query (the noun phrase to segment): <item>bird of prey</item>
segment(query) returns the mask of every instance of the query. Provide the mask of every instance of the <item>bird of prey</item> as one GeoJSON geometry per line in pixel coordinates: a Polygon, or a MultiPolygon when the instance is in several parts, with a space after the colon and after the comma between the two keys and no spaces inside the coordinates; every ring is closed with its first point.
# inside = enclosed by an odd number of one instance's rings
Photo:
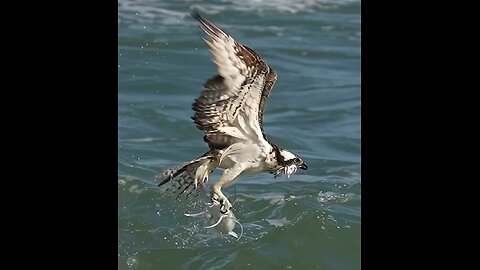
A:
{"type": "Polygon", "coordinates": [[[290,177],[298,168],[306,170],[308,166],[299,156],[272,143],[268,140],[263,128],[263,120],[265,108],[270,92],[277,79],[276,73],[258,53],[237,41],[214,24],[201,17],[198,13],[194,12],[192,16],[199,21],[200,27],[206,35],[203,39],[213,56],[213,61],[216,65],[218,74],[206,81],[200,97],[196,99],[192,106],[194,113],[192,118],[197,127],[204,132],[204,140],[208,145],[210,150],[201,156],[182,165],[168,169],[158,176],[160,182],[159,186],[173,180],[180,195],[187,190],[193,191],[208,181],[210,173],[217,168],[224,169],[223,173],[211,189],[211,200],[221,204],[220,212],[225,213],[231,209],[232,205],[223,193],[221,189],[232,185],[241,175],[268,172],[272,173],[275,177],[282,173],[290,177]]]}

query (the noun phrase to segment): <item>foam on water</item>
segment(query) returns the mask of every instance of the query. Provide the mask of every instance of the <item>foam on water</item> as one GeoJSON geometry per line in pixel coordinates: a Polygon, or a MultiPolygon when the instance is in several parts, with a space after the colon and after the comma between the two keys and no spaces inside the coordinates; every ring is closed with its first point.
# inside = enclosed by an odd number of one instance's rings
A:
{"type": "Polygon", "coordinates": [[[119,14],[118,23],[129,22],[139,24],[147,23],[159,20],[162,24],[169,25],[177,25],[184,24],[185,17],[188,17],[191,10],[195,9],[205,14],[218,14],[224,12],[229,12],[264,13],[273,12],[295,14],[301,12],[311,12],[315,10],[334,10],[341,7],[359,3],[359,0],[263,0],[247,0],[243,1],[231,0],[210,1],[207,3],[201,1],[191,0],[178,1],[174,4],[161,1],[151,0],[119,0],[118,3],[119,14]],[[189,10],[183,9],[188,6],[189,10]],[[174,9],[178,6],[178,9],[174,9]]]}

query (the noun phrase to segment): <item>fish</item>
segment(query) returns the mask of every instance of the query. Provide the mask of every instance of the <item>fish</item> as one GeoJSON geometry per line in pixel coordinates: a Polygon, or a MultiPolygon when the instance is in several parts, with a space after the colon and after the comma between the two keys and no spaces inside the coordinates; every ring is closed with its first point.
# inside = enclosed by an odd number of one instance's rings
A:
{"type": "Polygon", "coordinates": [[[184,213],[185,216],[189,217],[193,217],[204,218],[208,219],[208,225],[203,228],[214,228],[222,234],[227,234],[239,240],[243,234],[243,227],[237,219],[234,214],[232,210],[231,210],[226,213],[221,213],[221,205],[218,201],[214,201],[206,204],[207,206],[202,212],[190,214],[191,213],[184,213]],[[237,223],[240,227],[240,236],[234,230],[237,223]]]}

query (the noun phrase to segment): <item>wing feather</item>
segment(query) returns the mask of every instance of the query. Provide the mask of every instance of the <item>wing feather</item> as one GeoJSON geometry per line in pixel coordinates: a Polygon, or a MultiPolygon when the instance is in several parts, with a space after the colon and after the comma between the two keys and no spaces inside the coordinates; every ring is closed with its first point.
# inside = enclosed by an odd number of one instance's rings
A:
{"type": "Polygon", "coordinates": [[[204,139],[213,149],[222,149],[236,142],[243,140],[251,140],[257,143],[265,143],[266,136],[263,131],[263,115],[268,97],[277,77],[276,73],[258,54],[248,47],[239,43],[232,37],[213,24],[206,20],[196,13],[191,15],[200,22],[200,27],[206,34],[204,40],[212,54],[212,60],[217,66],[217,74],[206,82],[200,97],[196,99],[192,106],[194,113],[193,119],[198,128],[205,133],[204,139]]]}

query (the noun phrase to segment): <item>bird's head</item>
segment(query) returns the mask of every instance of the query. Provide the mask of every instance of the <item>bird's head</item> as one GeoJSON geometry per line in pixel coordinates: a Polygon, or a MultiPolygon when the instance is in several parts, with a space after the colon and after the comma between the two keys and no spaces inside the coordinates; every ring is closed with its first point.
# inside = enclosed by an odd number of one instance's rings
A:
{"type": "Polygon", "coordinates": [[[296,172],[298,168],[305,170],[309,169],[308,168],[307,164],[298,156],[295,154],[289,151],[284,149],[279,149],[278,147],[274,147],[277,149],[275,149],[277,161],[279,168],[274,172],[274,176],[276,177],[281,174],[285,174],[288,178],[292,174],[296,172]]]}

